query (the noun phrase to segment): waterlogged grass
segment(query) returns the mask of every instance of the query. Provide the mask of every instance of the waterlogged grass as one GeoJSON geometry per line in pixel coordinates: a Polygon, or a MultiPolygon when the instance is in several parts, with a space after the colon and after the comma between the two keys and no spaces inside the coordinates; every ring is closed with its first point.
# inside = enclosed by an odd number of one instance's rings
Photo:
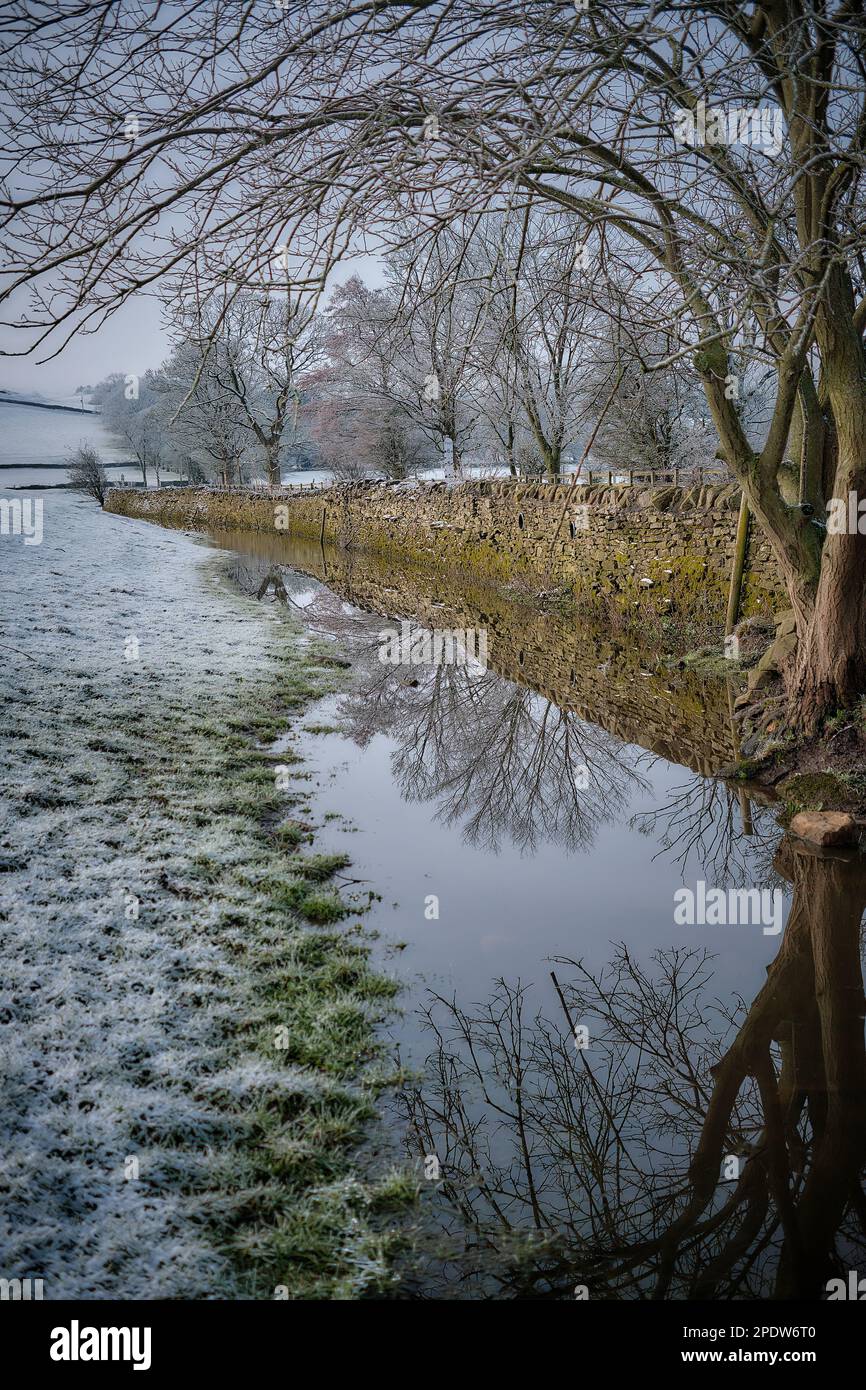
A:
{"type": "Polygon", "coordinates": [[[294,855],[288,862],[288,866],[293,873],[297,873],[304,878],[318,883],[330,878],[339,871],[349,866],[350,862],[349,856],[344,854],[318,854],[309,856],[294,855]]]}
{"type": "MultiPolygon", "coordinates": [[[[393,1286],[392,1261],[404,1243],[399,1227],[384,1231],[381,1213],[414,1204],[418,1190],[411,1175],[390,1173],[380,1180],[360,1178],[352,1157],[376,1115],[373,1101],[381,1082],[374,1065],[382,1059],[374,1034],[397,993],[396,982],[369,967],[369,949],[360,931],[324,930],[356,912],[328,882],[350,863],[346,855],[288,854],[306,833],[274,820],[286,807],[287,795],[275,789],[274,758],[263,746],[285,729],[284,705],[293,708],[332,689],[332,670],[318,665],[309,648],[289,650],[278,655],[279,678],[240,714],[199,724],[192,709],[175,728],[162,730],[148,781],[154,800],[172,807],[180,829],[213,846],[174,857],[166,870],[179,897],[204,896],[217,932],[230,946],[239,981],[234,1026],[226,1036],[228,1082],[210,1084],[210,1099],[225,1116],[232,1143],[216,1189],[201,1193],[208,1221],[238,1275],[242,1292],[252,1297],[347,1298],[386,1294],[393,1286]],[[262,1087],[236,1094],[231,1063],[242,1071],[253,1070],[260,1058],[262,1087]],[[180,738],[186,751],[181,766],[172,753],[180,738]]],[[[293,754],[279,754],[280,765],[295,761],[293,754]]]]}

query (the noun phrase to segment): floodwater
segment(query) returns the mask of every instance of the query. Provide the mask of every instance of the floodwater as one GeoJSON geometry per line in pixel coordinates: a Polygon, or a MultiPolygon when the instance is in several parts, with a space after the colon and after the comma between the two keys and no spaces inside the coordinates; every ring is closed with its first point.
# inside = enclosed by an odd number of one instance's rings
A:
{"type": "MultiPolygon", "coordinates": [[[[99,511],[68,492],[46,496],[45,544],[29,549],[7,536],[0,553],[8,572],[4,665],[23,690],[37,676],[46,715],[22,705],[16,716],[58,778],[61,770],[84,785],[109,776],[105,803],[89,808],[87,853],[76,838],[80,825],[50,796],[29,807],[2,866],[16,910],[7,918],[6,969],[12,955],[22,983],[9,985],[16,1010],[38,979],[54,1023],[31,1008],[33,1046],[18,1037],[6,1060],[26,1124],[43,1136],[27,1150],[14,1199],[39,1213],[40,1258],[54,1289],[117,1290],[112,1264],[121,1245],[128,1253],[122,1287],[145,1297],[154,1259],[165,1280],[160,1297],[213,1287],[215,1254],[204,1242],[183,1245],[180,1258],[170,1211],[157,1202],[144,1226],[139,1208],[117,1199],[87,1147],[70,1141],[64,1091],[29,1077],[44,1051],[61,1080],[69,1063],[63,1049],[91,1058],[98,1069],[82,1081],[89,1132],[123,1157],[145,1102],[138,1083],[118,1089],[115,1062],[127,1041],[93,1052],[92,1019],[122,1032],[187,1017],[172,939],[151,952],[153,1017],[100,946],[99,924],[117,912],[117,826],[111,769],[78,724],[134,729],[156,707],[149,687],[129,686],[120,655],[128,632],[160,656],[148,678],[185,709],[191,697],[216,699],[240,679],[254,679],[268,658],[248,605],[215,583],[223,564],[264,619],[290,612],[349,661],[345,691],[310,708],[283,744],[301,755],[309,798],[295,813],[316,827],[315,852],[347,852],[345,894],[377,933],[381,965],[405,984],[388,1040],[402,1080],[387,1105],[390,1142],[370,1155],[374,1163],[412,1163],[421,1187],[421,1222],[400,1291],[423,1297],[762,1299],[822,1295],[829,1279],[865,1271],[866,1059],[863,1031],[862,922],[866,903],[863,861],[846,853],[811,854],[782,833],[777,807],[721,780],[716,774],[737,755],[727,681],[705,682],[617,635],[577,626],[467,581],[401,568],[391,560],[246,532],[189,538],[99,511]],[[486,661],[390,664],[401,625],[486,636],[486,661]],[[18,842],[37,834],[42,866],[38,886],[25,892],[18,842]],[[68,1201],[67,1148],[77,1159],[68,1201]]],[[[198,906],[171,898],[152,928],[211,960],[198,906]]],[[[4,405],[51,434],[40,457],[56,457],[66,425],[92,427],[92,418],[4,405]]],[[[175,1056],[164,1069],[172,1086],[188,1063],[175,1056]]],[[[146,1105],[168,1103],[149,1077],[146,1105]]],[[[227,988],[217,1002],[231,1016],[238,1002],[227,988]]],[[[181,837],[173,846],[178,865],[191,852],[181,837]]]]}
{"type": "Polygon", "coordinates": [[[396,1142],[421,1173],[430,1248],[406,1272],[420,1296],[753,1298],[820,1294],[829,1276],[865,1264],[858,1177],[866,1159],[866,1105],[860,941],[866,874],[856,857],[810,854],[782,835],[775,808],[713,777],[736,754],[729,685],[671,668],[655,654],[459,582],[285,538],[245,534],[211,535],[243,592],[293,611],[352,660],[347,692],[311,708],[292,747],[306,758],[317,850],[348,852],[359,903],[376,890],[367,923],[381,933],[381,952],[405,982],[403,1017],[391,1032],[395,1052],[409,1073],[393,1107],[396,1142]],[[391,664],[381,659],[403,619],[423,629],[485,632],[487,664],[391,664]]]}

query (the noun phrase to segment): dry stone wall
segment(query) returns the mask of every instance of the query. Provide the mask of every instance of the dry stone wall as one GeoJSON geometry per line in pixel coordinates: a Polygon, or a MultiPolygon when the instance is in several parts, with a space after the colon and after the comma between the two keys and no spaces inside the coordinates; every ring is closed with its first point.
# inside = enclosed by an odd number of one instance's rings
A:
{"type": "MultiPolygon", "coordinates": [[[[479,481],[457,485],[357,484],[314,491],[284,489],[214,490],[207,489],[111,490],[108,510],[192,528],[269,531],[397,557],[428,567],[460,570],[481,579],[503,582],[523,581],[535,589],[568,586],[578,599],[604,599],[626,606],[723,614],[734,552],[740,493],[736,485],[652,489],[479,481]]],[[[783,587],[769,546],[753,526],[746,568],[742,610],[745,616],[788,606],[783,587]]]]}

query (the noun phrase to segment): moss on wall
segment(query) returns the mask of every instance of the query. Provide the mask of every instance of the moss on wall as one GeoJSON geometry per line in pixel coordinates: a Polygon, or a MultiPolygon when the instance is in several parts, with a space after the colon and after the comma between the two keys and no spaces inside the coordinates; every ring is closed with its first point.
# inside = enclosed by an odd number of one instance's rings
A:
{"type": "MultiPolygon", "coordinates": [[[[246,529],[287,534],[401,559],[438,570],[458,570],[487,581],[526,583],[537,589],[565,587],[580,601],[602,603],[654,617],[670,612],[724,616],[737,527],[739,488],[735,485],[655,489],[518,484],[496,480],[465,483],[452,488],[440,482],[418,485],[357,484],[316,491],[269,489],[227,492],[205,489],[111,490],[106,507],[113,512],[198,529],[246,529]]],[[[768,545],[753,528],[745,577],[743,611],[747,616],[787,606],[784,590],[768,545]]]]}

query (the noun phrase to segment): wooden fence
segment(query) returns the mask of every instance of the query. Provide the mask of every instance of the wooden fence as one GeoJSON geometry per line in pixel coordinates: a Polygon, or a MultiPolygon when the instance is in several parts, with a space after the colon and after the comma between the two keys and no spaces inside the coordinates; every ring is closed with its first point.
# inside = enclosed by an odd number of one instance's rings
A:
{"type": "MultiPolygon", "coordinates": [[[[582,470],[579,474],[571,472],[550,477],[546,475],[536,476],[469,475],[462,481],[494,482],[498,485],[528,486],[539,484],[563,486],[654,487],[679,486],[699,486],[711,480],[719,483],[735,481],[727,470],[721,464],[686,469],[648,470],[637,469],[623,470],[582,470]]],[[[249,495],[251,491],[265,496],[328,491],[334,486],[333,482],[312,481],[308,483],[286,484],[251,484],[235,485],[207,484],[205,490],[222,493],[249,495]]],[[[357,480],[366,487],[385,487],[394,485],[391,481],[383,479],[357,480]]]]}

